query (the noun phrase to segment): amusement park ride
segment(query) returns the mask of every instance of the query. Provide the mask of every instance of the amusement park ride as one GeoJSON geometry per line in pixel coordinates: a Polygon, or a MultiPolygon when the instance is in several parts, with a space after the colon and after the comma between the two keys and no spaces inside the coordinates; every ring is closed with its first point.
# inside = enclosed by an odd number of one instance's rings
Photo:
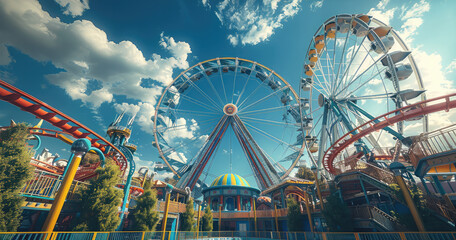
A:
{"type": "MultiPolygon", "coordinates": [[[[425,178],[432,178],[440,193],[453,206],[440,183],[439,175],[454,175],[454,159],[435,157],[439,154],[454,154],[456,141],[453,128],[430,135],[427,115],[439,111],[448,111],[456,106],[456,94],[427,99],[424,85],[412,53],[394,29],[371,16],[342,14],[330,18],[319,27],[310,42],[305,58],[303,76],[295,86],[298,90],[274,71],[256,62],[244,59],[227,57],[213,59],[198,63],[179,74],[164,90],[158,101],[153,118],[154,126],[154,144],[164,165],[156,164],[156,171],[167,171],[174,174],[177,181],[176,188],[185,190],[195,198],[199,198],[208,187],[206,180],[208,176],[216,178],[212,167],[227,169],[233,163],[234,152],[242,152],[259,189],[265,194],[271,193],[289,179],[294,169],[306,163],[314,167],[317,175],[339,184],[341,189],[345,188],[345,195],[363,191],[369,203],[365,188],[378,189],[388,191],[384,186],[391,173],[387,166],[394,162],[399,162],[416,169],[416,176],[422,180],[422,186],[428,190],[425,178]],[[343,185],[354,178],[345,177],[353,173],[358,174],[356,178],[360,185],[343,185]],[[228,148],[229,160],[221,161],[220,152],[228,148]],[[441,132],[445,140],[430,144],[429,140],[439,138],[441,132]],[[379,175],[367,175],[375,170],[379,175]]],[[[130,119],[126,127],[119,126],[123,113],[108,128],[109,141],[105,139],[77,121],[28,94],[0,80],[0,99],[15,105],[60,129],[56,130],[31,128],[30,133],[34,135],[58,138],[70,144],[74,139],[85,138],[106,155],[112,157],[124,175],[128,169],[125,183],[121,186],[125,191],[121,214],[125,213],[135,167],[133,156],[137,146],[128,143],[134,118],[130,119]]],[[[81,167],[76,176],[76,180],[83,181],[93,177],[97,165],[81,167]]],[[[63,173],[63,169],[31,161],[37,169],[58,175],[63,173]]],[[[142,189],[135,185],[134,191],[139,194],[142,189]]],[[[408,181],[414,181],[414,177],[410,177],[408,181]]]]}

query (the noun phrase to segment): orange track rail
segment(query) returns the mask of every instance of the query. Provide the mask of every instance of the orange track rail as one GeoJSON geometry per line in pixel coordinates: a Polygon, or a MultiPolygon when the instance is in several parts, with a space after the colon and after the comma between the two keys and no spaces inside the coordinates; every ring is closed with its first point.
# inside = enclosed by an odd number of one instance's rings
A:
{"type": "Polygon", "coordinates": [[[98,134],[82,124],[40,100],[5,82],[0,79],[0,99],[8,102],[18,107],[22,110],[30,113],[41,119],[46,121],[60,129],[64,132],[69,134],[77,139],[82,138],[88,139],[92,144],[92,146],[97,148],[104,152],[105,148],[109,146],[120,154],[121,157],[115,159],[117,164],[124,173],[128,163],[123,153],[111,143],[98,134]]]}
{"type": "Polygon", "coordinates": [[[328,148],[323,157],[323,164],[326,170],[332,174],[336,173],[333,163],[334,160],[342,150],[346,148],[361,138],[373,132],[384,128],[388,126],[404,120],[414,118],[423,115],[443,110],[448,111],[451,109],[456,107],[456,94],[450,94],[420,102],[397,109],[373,119],[359,126],[346,134],[336,141],[333,145],[328,148]],[[353,133],[358,132],[357,135],[353,133]],[[454,100],[450,100],[451,97],[454,100]],[[380,121],[377,123],[374,121],[380,121]]]}

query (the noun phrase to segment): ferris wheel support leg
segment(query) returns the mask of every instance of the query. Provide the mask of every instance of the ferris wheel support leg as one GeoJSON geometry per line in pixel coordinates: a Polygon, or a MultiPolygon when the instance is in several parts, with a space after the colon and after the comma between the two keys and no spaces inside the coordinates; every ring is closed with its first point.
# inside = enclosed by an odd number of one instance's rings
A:
{"type": "MultiPolygon", "coordinates": [[[[354,129],[350,122],[348,118],[337,105],[333,102],[331,102],[331,107],[335,114],[342,119],[342,122],[349,131],[353,131],[354,129]]],[[[362,151],[366,154],[371,151],[369,150],[371,149],[367,148],[367,147],[363,140],[359,139],[358,142],[362,145],[360,146],[356,146],[356,148],[358,152],[362,151]]],[[[353,134],[357,134],[357,131],[354,131],[353,134]]]]}
{"type": "MultiPolygon", "coordinates": [[[[360,113],[368,118],[372,120],[376,118],[370,114],[366,111],[357,105],[350,101],[346,102],[352,107],[358,111],[360,113]]],[[[403,140],[404,138],[405,137],[401,134],[395,131],[389,127],[385,127],[384,130],[396,137],[400,140],[403,140]]],[[[381,122],[378,120],[374,120],[375,123],[381,122]]]]}
{"type": "MultiPolygon", "coordinates": [[[[326,144],[327,132],[325,131],[321,131],[321,137],[318,154],[317,169],[316,168],[317,174],[317,178],[320,178],[321,174],[320,171],[324,154],[326,144]]],[[[328,110],[328,106],[326,103],[324,106],[324,110],[322,124],[322,129],[326,129],[327,121],[328,110]]]]}

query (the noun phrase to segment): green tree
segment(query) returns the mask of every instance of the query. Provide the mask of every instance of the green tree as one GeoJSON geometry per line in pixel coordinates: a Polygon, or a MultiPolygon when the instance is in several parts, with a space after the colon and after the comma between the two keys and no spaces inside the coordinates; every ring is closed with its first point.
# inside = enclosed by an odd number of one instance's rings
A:
{"type": "Polygon", "coordinates": [[[144,192],[136,201],[136,208],[132,209],[131,213],[135,222],[134,225],[133,230],[142,231],[155,231],[156,226],[159,220],[158,212],[156,210],[157,202],[156,191],[151,189],[150,181],[146,181],[144,185],[144,192]]]}
{"type": "Polygon", "coordinates": [[[73,229],[77,231],[114,231],[120,222],[120,219],[118,215],[118,207],[121,205],[122,191],[113,187],[120,182],[120,170],[117,166],[107,159],[107,163],[105,168],[100,168],[96,170],[98,174],[98,178],[92,181],[90,186],[82,192],[82,197],[81,216],[79,219],[79,224],[73,229]]]}
{"type": "Polygon", "coordinates": [[[30,150],[27,146],[26,140],[29,135],[28,127],[24,124],[20,124],[0,132],[0,217],[0,232],[16,231],[19,226],[22,219],[22,208],[21,208],[24,198],[20,196],[20,191],[27,181],[32,175],[32,169],[29,163],[31,157],[30,150]]]}
{"type": "Polygon", "coordinates": [[[212,231],[213,229],[213,221],[212,212],[209,206],[207,206],[204,211],[204,213],[202,217],[202,221],[201,223],[202,227],[202,231],[212,231]]]}
{"type": "Polygon", "coordinates": [[[193,199],[191,198],[188,199],[186,206],[186,210],[182,215],[180,222],[180,231],[196,231],[196,225],[195,227],[196,222],[195,217],[195,212],[193,208],[193,199]]]}
{"type": "Polygon", "coordinates": [[[351,213],[344,201],[340,197],[336,192],[332,191],[331,190],[332,194],[326,198],[327,202],[324,205],[324,211],[322,212],[325,218],[329,231],[336,232],[349,232],[353,231],[353,226],[351,217],[351,213]]]}
{"type": "Polygon", "coordinates": [[[303,167],[299,167],[298,171],[295,176],[295,177],[312,181],[316,179],[315,178],[313,171],[309,168],[305,166],[301,166],[303,167]]]}
{"type": "Polygon", "coordinates": [[[288,214],[287,217],[288,231],[293,232],[302,231],[301,216],[300,205],[292,198],[288,198],[287,201],[288,214]]]}

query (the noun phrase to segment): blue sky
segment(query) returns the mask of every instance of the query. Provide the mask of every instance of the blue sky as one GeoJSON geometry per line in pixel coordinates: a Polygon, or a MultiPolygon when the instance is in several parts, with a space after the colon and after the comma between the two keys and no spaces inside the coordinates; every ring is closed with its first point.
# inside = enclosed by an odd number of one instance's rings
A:
{"type": "MultiPolygon", "coordinates": [[[[138,145],[137,165],[149,165],[158,159],[158,154],[151,144],[153,123],[150,119],[155,109],[155,105],[164,87],[183,70],[201,61],[218,57],[240,57],[258,62],[274,70],[297,89],[307,48],[317,28],[329,17],[342,13],[368,13],[387,23],[399,32],[413,51],[430,97],[455,92],[456,58],[455,34],[449,27],[456,20],[453,12],[456,7],[456,2],[447,0],[435,1],[342,1],[268,0],[258,1],[212,0],[194,1],[177,0],[163,1],[115,1],[62,0],[0,0],[0,78],[29,93],[71,116],[100,133],[104,133],[107,127],[117,114],[124,110],[131,114],[137,112],[137,118],[133,128],[134,133],[130,141],[138,145]]],[[[20,122],[38,122],[34,117],[5,102],[1,102],[0,125],[8,125],[10,119],[20,122]]],[[[437,114],[431,122],[431,127],[454,122],[456,116],[437,114]]],[[[68,155],[66,145],[50,140],[47,146],[52,152],[58,152],[63,156],[68,155]]],[[[207,181],[213,179],[212,175],[219,175],[229,170],[220,162],[220,167],[214,168],[207,181]]],[[[236,172],[247,177],[248,182],[254,182],[248,169],[238,166],[236,172]]],[[[42,127],[51,127],[45,123],[42,127]]]]}

